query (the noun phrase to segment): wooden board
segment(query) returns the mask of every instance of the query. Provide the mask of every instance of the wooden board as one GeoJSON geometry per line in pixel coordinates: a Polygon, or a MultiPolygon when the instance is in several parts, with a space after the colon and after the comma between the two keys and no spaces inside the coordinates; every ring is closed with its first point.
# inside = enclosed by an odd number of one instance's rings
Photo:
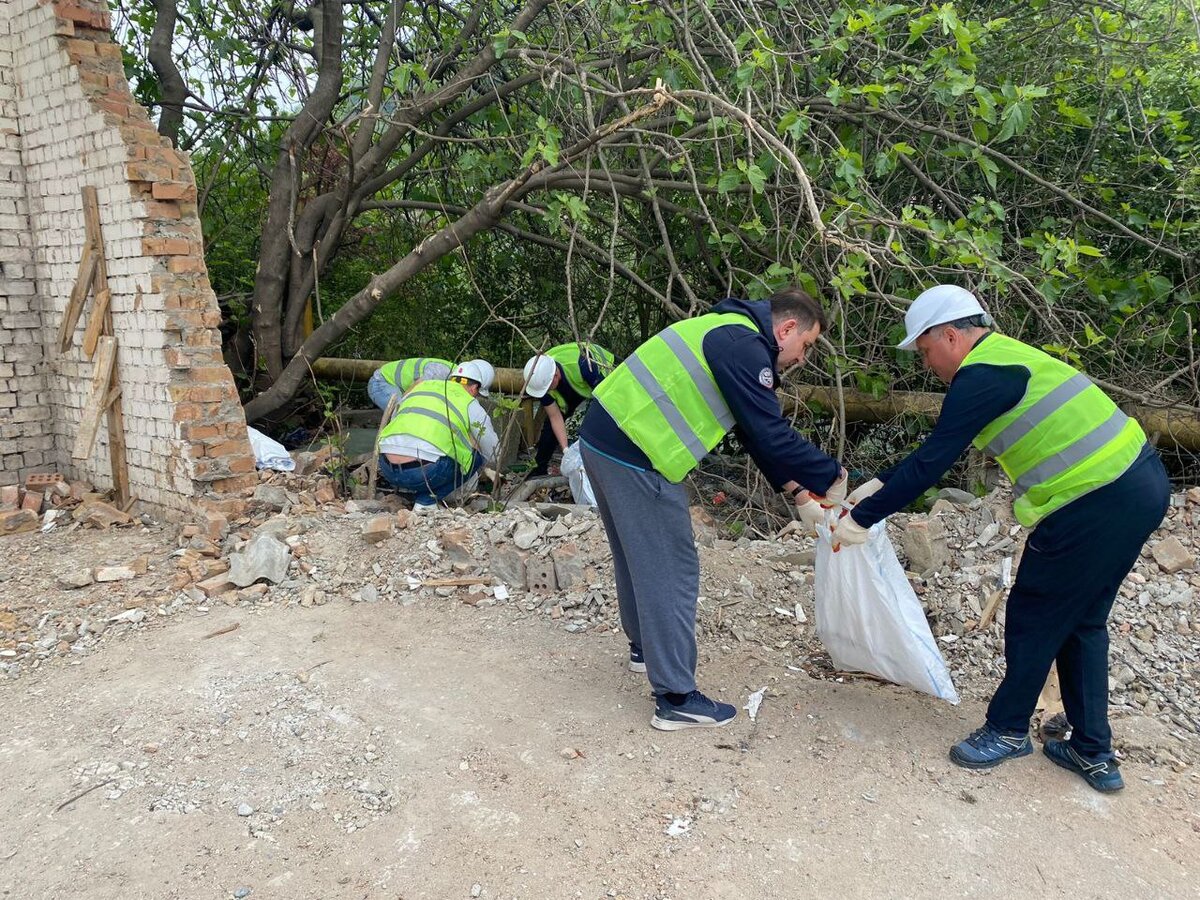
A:
{"type": "Polygon", "coordinates": [[[96,292],[95,298],[82,345],[83,352],[90,360],[94,355],[98,339],[104,327],[105,319],[108,312],[111,295],[107,288],[102,288],[96,292]]]}
{"type": "Polygon", "coordinates": [[[64,353],[70,348],[74,332],[84,307],[91,286],[95,277],[98,263],[98,255],[89,231],[82,253],[76,279],[58,332],[57,343],[60,353],[64,353]]]}
{"type": "Polygon", "coordinates": [[[74,460],[84,460],[90,456],[98,431],[101,419],[108,406],[110,383],[115,365],[117,344],[114,337],[105,335],[99,339],[93,374],[92,384],[88,400],[84,408],[72,455],[74,460]]]}

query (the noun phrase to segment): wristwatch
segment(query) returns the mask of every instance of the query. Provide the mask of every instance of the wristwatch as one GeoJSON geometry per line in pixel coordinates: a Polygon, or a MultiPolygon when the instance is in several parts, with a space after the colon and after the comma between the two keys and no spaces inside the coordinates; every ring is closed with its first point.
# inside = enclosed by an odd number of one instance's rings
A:
{"type": "Polygon", "coordinates": [[[798,485],[790,491],[786,491],[785,494],[789,498],[794,500],[800,493],[806,490],[802,485],[798,485]]]}

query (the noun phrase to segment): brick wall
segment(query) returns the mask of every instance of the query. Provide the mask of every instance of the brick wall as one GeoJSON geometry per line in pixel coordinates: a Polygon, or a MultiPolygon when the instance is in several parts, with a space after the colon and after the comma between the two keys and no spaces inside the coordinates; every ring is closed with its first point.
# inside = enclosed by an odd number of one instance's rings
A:
{"type": "Polygon", "coordinates": [[[105,427],[89,459],[75,464],[70,454],[90,387],[92,364],[79,347],[92,304],[90,300],[69,350],[61,355],[54,343],[78,267],[85,234],[81,187],[97,187],[115,331],[131,493],[145,504],[164,510],[189,510],[199,496],[237,491],[253,482],[253,460],[234,383],[220,356],[219,311],[206,275],[194,180],[188,159],[158,136],[145,110],[130,96],[118,46],[111,40],[108,10],[103,3],[61,0],[5,0],[0,10],[0,164],[11,176],[0,181],[0,312],[0,483],[21,478],[31,469],[55,468],[103,487],[112,486],[105,427]]]}

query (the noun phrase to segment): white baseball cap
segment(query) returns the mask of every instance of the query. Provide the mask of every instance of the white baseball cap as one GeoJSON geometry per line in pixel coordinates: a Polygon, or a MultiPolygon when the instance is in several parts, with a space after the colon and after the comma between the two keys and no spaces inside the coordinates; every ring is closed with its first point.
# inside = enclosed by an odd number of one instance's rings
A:
{"type": "Polygon", "coordinates": [[[907,334],[897,348],[904,350],[913,350],[916,340],[930,328],[972,316],[987,314],[973,293],[961,287],[953,285],[938,285],[922,292],[913,302],[906,313],[904,321],[907,334]]]}
{"type": "Polygon", "coordinates": [[[477,382],[480,386],[479,394],[483,396],[488,395],[492,379],[480,364],[480,361],[467,361],[456,366],[450,377],[462,377],[477,382]]]}

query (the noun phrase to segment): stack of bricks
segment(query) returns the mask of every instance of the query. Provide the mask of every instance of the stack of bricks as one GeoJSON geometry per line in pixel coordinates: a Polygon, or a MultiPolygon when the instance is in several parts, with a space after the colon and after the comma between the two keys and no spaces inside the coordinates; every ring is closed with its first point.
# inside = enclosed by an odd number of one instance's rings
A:
{"type": "Polygon", "coordinates": [[[53,344],[74,279],[84,240],[81,187],[97,187],[118,358],[131,493],[144,503],[165,510],[189,511],[198,497],[234,493],[254,482],[254,462],[234,381],[221,356],[218,306],[206,274],[195,182],[187,157],[159,135],[128,89],[119,46],[112,41],[107,6],[86,0],[8,0],[0,10],[0,134],[5,168],[15,173],[0,184],[0,265],[20,290],[4,292],[4,320],[0,327],[0,427],[13,426],[14,451],[4,439],[0,481],[17,481],[30,466],[54,466],[99,485],[111,485],[105,428],[88,460],[73,466],[69,455],[90,385],[91,363],[80,351],[80,338],[92,305],[87,306],[70,350],[60,356],[53,344]],[[4,346],[21,345],[26,359],[10,364],[4,346]]]}

